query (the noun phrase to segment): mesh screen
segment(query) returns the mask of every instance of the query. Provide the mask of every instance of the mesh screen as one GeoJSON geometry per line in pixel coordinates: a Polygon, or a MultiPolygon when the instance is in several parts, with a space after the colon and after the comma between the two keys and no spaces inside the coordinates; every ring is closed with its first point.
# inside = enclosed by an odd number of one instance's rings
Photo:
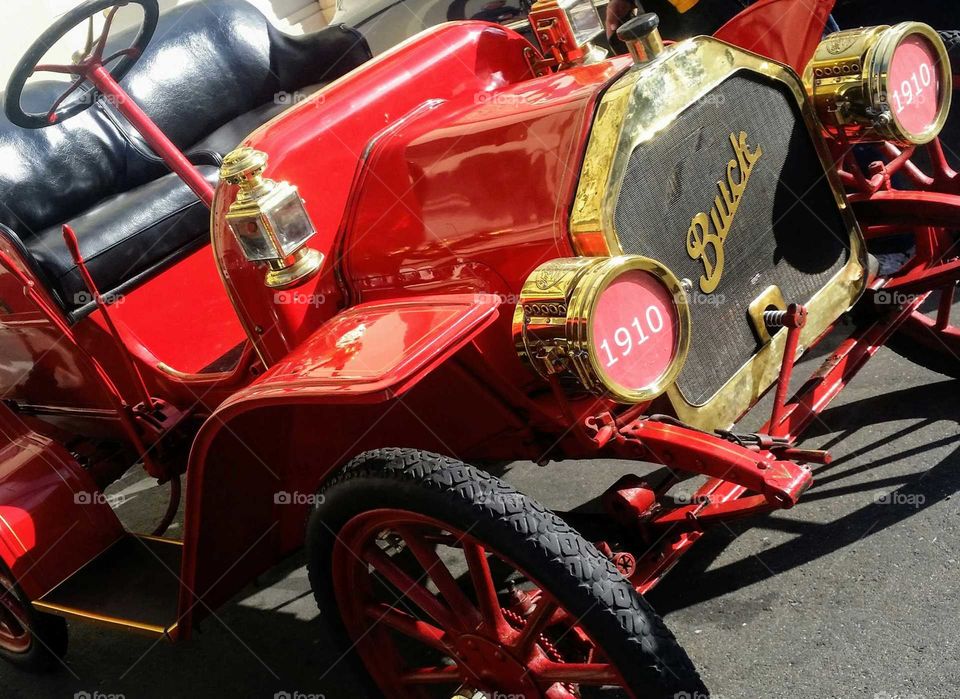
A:
{"type": "Polygon", "coordinates": [[[732,77],[694,105],[652,141],[638,146],[630,156],[614,220],[624,252],[652,257],[666,264],[679,278],[691,279],[692,336],[689,357],[677,383],[688,402],[703,405],[760,347],[748,315],[749,304],[771,284],[779,285],[787,302],[806,303],[845,264],[849,254],[848,234],[816,150],[794,99],[777,83],[741,73],[732,77]],[[703,294],[698,287],[705,265],[687,254],[686,240],[693,216],[709,212],[719,191],[718,182],[727,180],[727,164],[735,156],[729,135],[746,131],[751,149],[762,148],[724,243],[725,263],[718,287],[710,294],[703,294]]]}

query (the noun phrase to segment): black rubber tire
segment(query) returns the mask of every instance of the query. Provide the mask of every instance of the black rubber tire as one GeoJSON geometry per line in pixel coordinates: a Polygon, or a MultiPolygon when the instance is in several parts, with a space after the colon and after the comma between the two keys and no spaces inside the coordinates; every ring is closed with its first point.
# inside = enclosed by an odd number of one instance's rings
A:
{"type": "Polygon", "coordinates": [[[940,354],[934,354],[905,337],[899,334],[894,334],[887,343],[887,347],[901,357],[915,364],[947,377],[960,379],[960,364],[956,358],[940,354]]]}
{"type": "Polygon", "coordinates": [[[62,617],[41,613],[34,610],[7,567],[0,562],[0,574],[12,581],[14,593],[27,611],[32,638],[29,648],[23,652],[15,653],[0,647],[0,657],[19,669],[35,673],[46,673],[61,669],[68,645],[68,630],[66,620],[62,617]]]}
{"type": "MultiPolygon", "coordinates": [[[[886,346],[900,356],[917,365],[951,378],[960,378],[960,360],[928,329],[923,327],[900,328],[887,341],[886,346]]],[[[936,302],[939,298],[939,292],[933,292],[931,298],[936,302]]],[[[956,318],[957,310],[956,304],[952,315],[956,318]]]]}
{"type": "MultiPolygon", "coordinates": [[[[561,604],[580,619],[590,636],[598,641],[638,697],[710,696],[691,661],[661,619],[614,566],[612,562],[554,513],[495,477],[452,458],[415,450],[390,448],[368,452],[355,458],[321,490],[321,496],[309,522],[307,536],[309,576],[319,607],[327,612],[337,609],[330,562],[337,532],[355,515],[381,507],[394,508],[424,514],[469,532],[476,538],[538,579],[561,604]]],[[[338,617],[331,623],[346,642],[346,632],[338,617]]]]}
{"type": "Polygon", "coordinates": [[[946,45],[951,62],[956,74],[960,69],[960,30],[945,30],[939,32],[946,45]]]}

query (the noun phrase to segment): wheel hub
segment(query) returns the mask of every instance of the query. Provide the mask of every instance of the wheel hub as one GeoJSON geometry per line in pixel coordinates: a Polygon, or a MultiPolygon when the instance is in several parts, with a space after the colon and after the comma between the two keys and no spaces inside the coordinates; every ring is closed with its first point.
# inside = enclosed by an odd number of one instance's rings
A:
{"type": "Polygon", "coordinates": [[[459,637],[453,645],[462,671],[462,678],[465,686],[475,687],[485,693],[492,691],[504,694],[513,694],[530,699],[539,699],[542,695],[532,679],[526,666],[515,658],[500,644],[484,637],[473,634],[468,634],[459,637]]]}

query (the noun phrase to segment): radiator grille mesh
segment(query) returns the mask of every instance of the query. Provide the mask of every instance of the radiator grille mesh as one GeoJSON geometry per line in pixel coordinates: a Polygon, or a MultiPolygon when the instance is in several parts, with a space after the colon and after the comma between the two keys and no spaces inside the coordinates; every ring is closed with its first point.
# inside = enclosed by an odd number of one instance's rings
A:
{"type": "Polygon", "coordinates": [[[809,133],[794,99],[777,83],[752,74],[737,73],[689,109],[652,141],[639,145],[631,154],[613,218],[624,253],[646,255],[665,263],[677,276],[693,281],[691,298],[692,336],[688,359],[677,384],[687,401],[698,406],[706,402],[760,347],[748,316],[748,306],[767,286],[778,284],[788,302],[805,303],[843,267],[850,255],[847,230],[809,133]],[[686,253],[686,237],[692,218],[701,212],[709,214],[721,180],[726,181],[727,164],[734,156],[729,135],[746,131],[751,148],[762,147],[763,154],[755,166],[724,245],[725,265],[720,282],[713,294],[701,294],[698,282],[705,268],[686,253]]]}

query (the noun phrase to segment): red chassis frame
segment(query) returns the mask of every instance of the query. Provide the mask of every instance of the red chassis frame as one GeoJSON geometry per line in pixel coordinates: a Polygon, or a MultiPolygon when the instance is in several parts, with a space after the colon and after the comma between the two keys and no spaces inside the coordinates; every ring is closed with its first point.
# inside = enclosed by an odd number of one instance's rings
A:
{"type": "MultiPolygon", "coordinates": [[[[335,261],[284,303],[263,287],[261,271],[246,263],[222,221],[234,190],[222,185],[215,195],[101,66],[91,63],[88,75],[213,210],[215,267],[198,255],[131,295],[131,305],[111,309],[122,344],[118,350],[102,309],[70,327],[15,249],[5,243],[0,251],[0,296],[20,296],[13,314],[24,327],[0,329],[0,347],[12,347],[15,332],[47,339],[31,345],[30,358],[38,372],[50,367],[51,337],[69,340],[53,359],[68,367],[84,398],[62,408],[55,384],[33,390],[73,433],[89,428],[144,439],[132,401],[140,371],[151,396],[203,418],[186,465],[157,464],[153,474],[165,481],[187,470],[187,511],[176,639],[188,637],[196,619],[302,543],[304,507],[277,508],[270,496],[277,491],[310,492],[355,453],[385,444],[410,445],[482,459],[614,456],[651,462],[707,478],[689,505],[663,509],[659,498],[671,483],[647,484],[633,478],[614,485],[604,497],[610,514],[637,531],[636,547],[611,553],[641,593],[650,590],[711,522],[793,506],[813,479],[805,463],[824,463],[830,455],[798,449],[793,444],[882,344],[896,331],[915,324],[957,337],[946,318],[960,272],[947,229],[960,229],[960,185],[936,143],[929,148],[934,173],[923,174],[906,153],[890,151],[864,175],[840,143],[834,153],[867,239],[906,231],[917,236],[917,256],[896,276],[871,280],[870,293],[883,289],[918,295],[875,315],[839,346],[791,399],[786,398],[793,360],[784,361],[773,417],[757,435],[707,434],[662,417],[645,417],[646,404],[622,410],[604,401],[568,401],[559,394],[535,390],[508,342],[510,314],[498,309],[547,253],[556,257],[574,255],[557,202],[570,201],[579,168],[543,159],[544,142],[574,164],[582,153],[595,103],[604,86],[629,65],[625,58],[535,78],[519,35],[476,22],[450,24],[417,37],[327,88],[323,100],[306,100],[248,138],[248,143],[270,154],[269,176],[297,181],[319,233],[310,243],[335,261]],[[151,314],[138,299],[168,292],[185,274],[218,314],[235,310],[249,343],[235,370],[213,375],[170,370],[138,336],[150,332],[151,314]],[[453,211],[441,200],[411,208],[406,185],[381,178],[400,157],[405,167],[450,166],[444,197],[462,203],[453,211]],[[462,101],[471,94],[529,105],[532,81],[539,91],[537,107],[506,124],[462,101]],[[518,124],[531,136],[511,154],[509,174],[497,157],[479,167],[469,156],[496,150],[518,124]],[[474,172],[509,178],[516,197],[504,200],[486,191],[474,172]],[[931,290],[944,288],[940,317],[928,323],[918,310],[931,290]],[[457,411],[436,411],[453,382],[461,389],[457,411]],[[456,143],[431,133],[440,124],[463,137],[456,143]],[[894,176],[908,177],[916,190],[895,190],[894,176]],[[505,231],[514,235],[509,261],[502,260],[505,231]],[[507,230],[514,221],[544,221],[546,225],[507,230]],[[422,411],[436,418],[429,426],[416,416],[422,411]],[[327,172],[356,173],[330,180],[327,172]],[[129,351],[137,371],[125,365],[129,351]],[[443,245],[434,228],[443,225],[443,245]]],[[[717,36],[799,69],[807,62],[821,36],[834,1],[761,0],[722,28],[717,36]]],[[[79,515],[76,506],[40,512],[19,492],[0,505],[27,513],[0,532],[3,558],[17,574],[58,545],[55,534],[79,515]],[[37,529],[34,547],[13,547],[28,525],[37,529]]],[[[32,572],[21,584],[32,599],[41,595],[80,566],[59,556],[46,557],[42,580],[32,572]]],[[[104,522],[81,557],[91,558],[121,531],[111,512],[101,512],[104,522]]],[[[6,440],[42,439],[40,422],[22,423],[11,412],[6,440]]],[[[232,324],[216,328],[222,345],[239,335],[232,324]]],[[[58,454],[77,479],[82,471],[68,454],[58,454]]],[[[13,472],[29,479],[32,466],[13,472]]]]}

